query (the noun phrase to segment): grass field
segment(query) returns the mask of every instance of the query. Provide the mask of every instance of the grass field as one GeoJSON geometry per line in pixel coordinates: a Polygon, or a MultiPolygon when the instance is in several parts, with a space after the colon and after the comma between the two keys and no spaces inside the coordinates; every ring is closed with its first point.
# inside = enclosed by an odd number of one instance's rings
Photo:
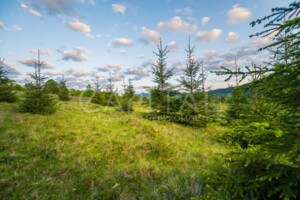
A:
{"type": "Polygon", "coordinates": [[[57,111],[54,115],[46,116],[18,113],[18,104],[0,103],[0,199],[7,199],[188,199],[192,197],[205,195],[206,190],[205,186],[206,176],[210,171],[214,170],[212,161],[215,154],[223,153],[227,151],[226,147],[213,141],[213,137],[217,134],[224,132],[226,128],[218,126],[203,128],[194,128],[164,121],[151,121],[141,118],[142,113],[148,110],[140,105],[135,107],[135,112],[129,114],[116,111],[112,108],[106,108],[99,106],[71,101],[66,103],[62,102],[57,103],[57,111]]]}

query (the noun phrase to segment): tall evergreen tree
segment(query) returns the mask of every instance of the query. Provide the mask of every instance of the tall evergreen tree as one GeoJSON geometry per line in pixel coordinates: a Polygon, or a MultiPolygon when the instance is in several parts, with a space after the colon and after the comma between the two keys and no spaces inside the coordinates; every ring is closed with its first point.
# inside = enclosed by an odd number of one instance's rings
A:
{"type": "Polygon", "coordinates": [[[172,77],[174,73],[173,72],[174,68],[170,69],[167,68],[167,55],[169,52],[168,48],[167,46],[163,47],[162,42],[160,37],[160,42],[158,46],[157,45],[158,51],[159,52],[153,52],[158,58],[155,64],[153,64],[152,69],[152,74],[154,75],[153,80],[157,85],[157,88],[162,91],[167,90],[170,85],[167,81],[172,77]]]}
{"type": "MultiPolygon", "coordinates": [[[[197,62],[194,54],[195,48],[195,46],[191,46],[190,40],[189,36],[188,46],[186,50],[187,56],[186,68],[183,70],[183,74],[180,78],[179,81],[180,85],[186,93],[185,92],[182,96],[182,100],[181,111],[186,114],[193,114],[193,115],[197,114],[202,110],[203,112],[205,105],[205,94],[204,85],[205,77],[204,70],[202,74],[201,71],[201,65],[197,62]]],[[[202,68],[203,70],[203,65],[202,68]]]]}
{"type": "MultiPolygon", "coordinates": [[[[220,184],[219,189],[230,193],[230,198],[239,199],[299,199],[300,195],[300,162],[299,158],[300,146],[300,92],[299,88],[300,84],[300,40],[300,16],[300,2],[294,2],[288,7],[272,8],[272,14],[263,18],[252,22],[253,26],[264,23],[265,30],[252,36],[260,36],[265,37],[273,34],[275,38],[273,43],[259,50],[267,50],[271,49],[274,57],[268,66],[259,69],[255,68],[242,74],[246,76],[257,73],[262,74],[261,78],[251,83],[251,87],[256,88],[258,92],[265,96],[264,100],[259,103],[267,106],[250,106],[247,117],[239,122],[235,127],[234,140],[240,147],[234,153],[230,153],[227,160],[231,160],[227,164],[223,174],[218,174],[218,179],[226,178],[226,184],[220,184]],[[237,186],[236,181],[243,183],[237,186]]],[[[234,74],[227,72],[231,76],[234,74]]]]}
{"type": "Polygon", "coordinates": [[[200,64],[196,62],[195,55],[194,57],[195,46],[191,46],[190,39],[190,37],[189,36],[188,46],[186,50],[185,50],[187,54],[187,60],[186,67],[183,71],[183,75],[181,76],[179,81],[182,88],[192,96],[195,92],[199,92],[199,91],[201,88],[202,84],[202,80],[200,74],[200,64]]]}
{"type": "Polygon", "coordinates": [[[173,76],[173,72],[174,68],[170,69],[168,69],[167,64],[167,55],[169,52],[167,46],[163,47],[161,39],[160,38],[160,42],[157,48],[158,48],[158,52],[153,52],[158,58],[155,64],[153,64],[152,69],[152,73],[154,76],[152,80],[157,84],[156,88],[151,90],[151,104],[152,108],[161,113],[166,113],[169,111],[170,107],[170,96],[169,94],[172,88],[168,82],[169,79],[173,76]]]}
{"type": "Polygon", "coordinates": [[[35,72],[30,74],[30,76],[33,80],[35,82],[28,83],[26,87],[25,95],[25,99],[24,100],[20,106],[20,111],[22,112],[26,112],[38,114],[50,114],[55,112],[55,105],[54,101],[47,93],[44,86],[44,80],[47,78],[41,74],[42,66],[46,64],[45,63],[40,61],[40,54],[38,50],[38,60],[35,64],[35,72]]]}
{"type": "Polygon", "coordinates": [[[0,102],[14,102],[17,100],[15,92],[13,92],[13,81],[11,80],[7,77],[7,73],[4,69],[4,58],[2,59],[0,59],[0,102]]]}

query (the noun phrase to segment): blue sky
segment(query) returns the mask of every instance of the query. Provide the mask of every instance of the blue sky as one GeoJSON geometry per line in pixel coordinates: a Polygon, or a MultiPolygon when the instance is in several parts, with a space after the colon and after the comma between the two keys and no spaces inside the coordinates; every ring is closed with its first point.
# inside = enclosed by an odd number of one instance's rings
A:
{"type": "MultiPolygon", "coordinates": [[[[43,72],[47,77],[59,80],[64,73],[68,86],[76,88],[84,88],[88,83],[92,84],[95,77],[99,76],[104,85],[111,72],[116,86],[120,91],[123,77],[132,79],[137,92],[143,92],[143,86],[153,86],[151,79],[151,63],[155,62],[156,57],[153,53],[161,36],[164,45],[168,45],[170,52],[168,56],[168,67],[175,67],[175,75],[171,81],[174,85],[185,67],[186,54],[184,50],[187,45],[188,38],[190,35],[192,44],[196,46],[195,56],[198,61],[203,61],[206,71],[218,69],[220,66],[233,67],[235,58],[240,67],[253,63],[260,64],[265,61],[266,55],[257,52],[257,49],[271,42],[271,38],[258,38],[250,39],[248,35],[261,31],[262,27],[252,27],[248,24],[253,20],[269,15],[272,7],[286,6],[293,1],[285,0],[186,0],[130,0],[124,1],[102,0],[0,0],[0,57],[5,59],[5,66],[9,71],[10,77],[20,83],[24,83],[26,79],[30,80],[26,74],[33,71],[33,63],[37,56],[37,49],[41,50],[41,59],[47,63],[43,72]]],[[[207,85],[212,89],[227,87],[224,78],[208,73],[207,85]]]]}

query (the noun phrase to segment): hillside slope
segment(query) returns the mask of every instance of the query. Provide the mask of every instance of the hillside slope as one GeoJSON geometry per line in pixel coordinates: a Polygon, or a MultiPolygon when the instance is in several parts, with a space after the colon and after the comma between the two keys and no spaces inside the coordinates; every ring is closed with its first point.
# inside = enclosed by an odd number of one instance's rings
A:
{"type": "Polygon", "coordinates": [[[204,180],[204,174],[206,170],[210,170],[209,159],[215,153],[226,153],[225,147],[219,145],[209,139],[209,134],[226,131],[221,127],[213,127],[198,129],[161,121],[149,121],[140,117],[145,108],[136,107],[137,112],[130,114],[121,113],[112,108],[108,109],[86,103],[80,105],[76,102],[72,101],[65,103],[58,103],[58,110],[54,115],[46,116],[27,114],[21,114],[17,112],[17,104],[0,103],[0,172],[1,176],[0,183],[0,199],[129,199],[133,198],[158,199],[164,198],[175,199],[187,198],[203,194],[204,180]]]}

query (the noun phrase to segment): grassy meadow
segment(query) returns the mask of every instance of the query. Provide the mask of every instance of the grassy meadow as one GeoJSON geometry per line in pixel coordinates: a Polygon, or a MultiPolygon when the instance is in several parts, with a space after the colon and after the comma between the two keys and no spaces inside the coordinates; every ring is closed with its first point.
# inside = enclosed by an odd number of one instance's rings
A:
{"type": "Polygon", "coordinates": [[[142,118],[142,114],[148,112],[147,108],[141,104],[134,105],[135,112],[129,113],[118,112],[114,107],[105,107],[85,102],[72,101],[66,102],[57,101],[57,112],[52,115],[44,115],[23,114],[18,112],[18,103],[0,103],[0,199],[7,199],[189,199],[193,197],[205,196],[207,189],[206,182],[209,174],[217,170],[216,162],[220,163],[221,159],[216,161],[215,156],[228,152],[227,147],[216,142],[214,138],[219,134],[226,132],[228,128],[216,125],[204,128],[195,128],[164,121],[152,121],[142,118]]]}

